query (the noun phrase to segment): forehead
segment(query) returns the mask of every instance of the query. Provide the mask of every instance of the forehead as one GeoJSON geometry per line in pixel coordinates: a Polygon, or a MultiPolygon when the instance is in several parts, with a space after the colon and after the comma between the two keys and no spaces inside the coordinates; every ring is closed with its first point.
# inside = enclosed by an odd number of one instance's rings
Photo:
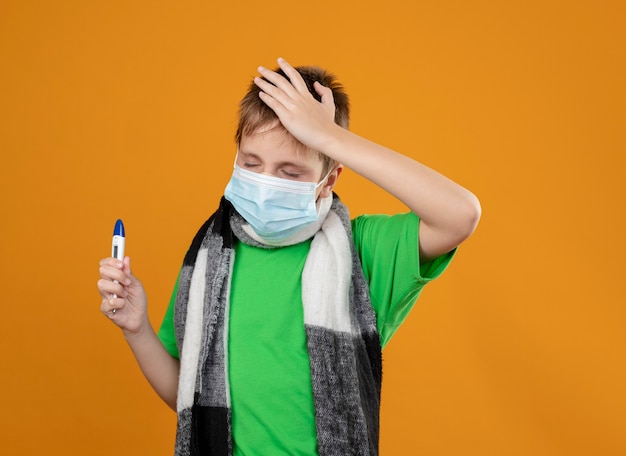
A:
{"type": "Polygon", "coordinates": [[[263,126],[252,133],[243,135],[239,145],[239,153],[243,155],[254,155],[266,162],[279,161],[289,161],[313,168],[321,167],[323,164],[320,154],[315,152],[298,141],[281,125],[278,123],[267,126],[263,126]]]}

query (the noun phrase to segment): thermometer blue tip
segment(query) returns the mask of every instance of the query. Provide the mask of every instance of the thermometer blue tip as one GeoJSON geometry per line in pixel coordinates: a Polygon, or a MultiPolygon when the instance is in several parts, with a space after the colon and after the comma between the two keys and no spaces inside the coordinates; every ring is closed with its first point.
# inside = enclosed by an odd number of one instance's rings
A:
{"type": "Polygon", "coordinates": [[[116,235],[119,236],[125,237],[125,232],[123,223],[121,219],[118,219],[116,222],[113,235],[116,236],[116,235]]]}

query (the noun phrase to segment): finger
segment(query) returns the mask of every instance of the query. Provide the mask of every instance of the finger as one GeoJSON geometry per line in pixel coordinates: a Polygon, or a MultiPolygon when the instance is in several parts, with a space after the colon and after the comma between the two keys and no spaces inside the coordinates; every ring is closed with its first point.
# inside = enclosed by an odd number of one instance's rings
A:
{"type": "Polygon", "coordinates": [[[128,286],[131,282],[129,275],[124,271],[116,268],[109,265],[99,267],[99,271],[100,277],[103,279],[113,281],[117,281],[128,286]]]}
{"type": "Polygon", "coordinates": [[[308,93],[308,89],[306,84],[300,73],[293,67],[283,58],[278,58],[277,63],[278,61],[279,66],[287,76],[289,78],[290,82],[299,92],[304,93],[308,93]]]}
{"type": "Polygon", "coordinates": [[[291,97],[296,97],[297,91],[293,84],[287,79],[281,75],[276,72],[261,66],[258,67],[258,72],[268,81],[273,85],[282,91],[287,95],[291,97]]]}
{"type": "Polygon", "coordinates": [[[99,270],[101,278],[108,278],[111,280],[117,280],[120,278],[119,275],[122,271],[123,267],[123,262],[117,259],[113,258],[106,258],[101,260],[99,264],[99,270]]]}
{"type": "Polygon", "coordinates": [[[100,279],[98,282],[98,290],[103,298],[107,299],[115,296],[122,298],[126,297],[125,289],[120,283],[104,279],[100,279]]]}
{"type": "Polygon", "coordinates": [[[100,308],[101,312],[106,316],[112,319],[117,316],[118,312],[123,309],[125,304],[123,299],[115,298],[108,299],[103,299],[100,308]]]}
{"type": "Polygon", "coordinates": [[[122,269],[123,265],[123,262],[115,258],[110,257],[102,259],[99,263],[99,265],[102,266],[108,265],[115,268],[122,269]]]}
{"type": "MultiPolygon", "coordinates": [[[[260,77],[255,77],[254,82],[260,90],[259,96],[269,105],[263,97],[264,94],[269,98],[273,99],[278,103],[282,105],[287,106],[291,103],[291,99],[290,95],[286,94],[282,89],[277,87],[271,83],[260,77]]],[[[275,111],[277,110],[273,108],[279,105],[273,106],[269,106],[275,111]]]]}
{"type": "Polygon", "coordinates": [[[270,96],[275,99],[280,101],[284,103],[287,103],[290,97],[281,89],[273,84],[262,78],[256,77],[253,82],[260,88],[262,92],[270,96]]]}
{"type": "Polygon", "coordinates": [[[268,107],[270,107],[280,119],[283,114],[284,116],[284,112],[285,107],[275,98],[262,91],[258,93],[260,98],[268,107]]]}

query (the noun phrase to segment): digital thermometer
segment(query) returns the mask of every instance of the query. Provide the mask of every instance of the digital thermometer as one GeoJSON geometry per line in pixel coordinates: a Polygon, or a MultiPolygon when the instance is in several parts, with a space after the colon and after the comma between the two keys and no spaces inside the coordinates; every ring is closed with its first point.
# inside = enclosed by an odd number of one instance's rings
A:
{"type": "MultiPolygon", "coordinates": [[[[125,252],[125,231],[123,223],[121,219],[118,219],[116,222],[112,239],[112,257],[117,259],[123,261],[125,252]]],[[[111,312],[115,315],[116,308],[111,312]]],[[[117,295],[114,294],[113,297],[117,299],[117,295]]]]}
{"type": "Polygon", "coordinates": [[[124,257],[125,245],[125,231],[123,223],[121,219],[116,220],[112,241],[112,257],[123,261],[124,257]]]}

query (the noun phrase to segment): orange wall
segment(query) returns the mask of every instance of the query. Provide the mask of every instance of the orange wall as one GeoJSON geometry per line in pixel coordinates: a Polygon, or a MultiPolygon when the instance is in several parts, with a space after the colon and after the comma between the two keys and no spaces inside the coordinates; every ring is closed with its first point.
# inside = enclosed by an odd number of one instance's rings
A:
{"type": "MultiPolygon", "coordinates": [[[[236,106],[258,64],[272,66],[279,55],[296,64],[321,64],[338,74],[353,97],[353,131],[408,154],[467,186],[481,198],[484,215],[478,230],[460,251],[449,271],[426,291],[412,315],[385,351],[382,433],[382,454],[468,455],[626,455],[626,358],[624,268],[626,210],[624,7],[621,1],[373,1],[263,2],[67,1],[45,2],[5,0],[0,3],[0,116],[1,280],[4,306],[0,317],[2,348],[0,433],[2,454],[169,455],[173,445],[175,418],[148,387],[118,331],[98,312],[97,261],[108,254],[114,220],[123,217],[127,230],[127,250],[149,293],[151,321],[158,326],[185,249],[196,229],[213,210],[230,174],[234,151],[232,138],[236,106]]],[[[337,188],[354,213],[403,211],[403,205],[348,171],[337,188]]]]}

